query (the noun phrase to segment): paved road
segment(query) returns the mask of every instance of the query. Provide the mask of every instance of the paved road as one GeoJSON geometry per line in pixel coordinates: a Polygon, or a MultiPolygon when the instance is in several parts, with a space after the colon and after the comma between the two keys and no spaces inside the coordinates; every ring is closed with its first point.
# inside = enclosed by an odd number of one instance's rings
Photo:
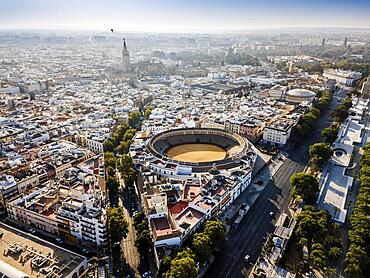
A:
{"type": "Polygon", "coordinates": [[[347,91],[341,90],[336,92],[333,97],[333,101],[329,104],[328,109],[322,111],[320,117],[315,124],[315,128],[309,136],[305,138],[305,140],[296,144],[296,146],[291,149],[287,150],[290,159],[298,163],[306,165],[309,159],[308,147],[313,144],[321,141],[321,131],[322,129],[330,126],[331,120],[330,113],[338,107],[342,100],[346,96],[347,91]]]}
{"type": "Polygon", "coordinates": [[[119,175],[119,179],[121,187],[118,194],[119,200],[119,207],[122,207],[124,210],[126,219],[128,223],[128,233],[127,237],[122,240],[120,245],[121,247],[121,251],[126,262],[125,274],[131,274],[139,275],[138,269],[140,265],[140,257],[138,252],[134,244],[136,236],[136,232],[133,226],[132,213],[137,210],[137,205],[136,198],[134,190],[132,186],[125,186],[124,182],[119,175]]]}
{"type": "Polygon", "coordinates": [[[136,233],[134,228],[132,219],[129,213],[125,207],[124,206],[125,216],[127,221],[129,225],[128,228],[129,231],[127,237],[121,241],[121,249],[127,264],[128,264],[131,269],[137,274],[138,274],[138,268],[140,263],[140,259],[139,254],[135,246],[134,247],[134,242],[136,237],[136,233]]]}
{"type": "Polygon", "coordinates": [[[276,220],[281,212],[289,213],[288,207],[291,196],[291,191],[289,179],[291,175],[297,172],[303,171],[309,159],[308,146],[320,140],[322,129],[329,126],[330,122],[330,113],[339,105],[341,100],[345,95],[346,91],[341,91],[336,93],[333,100],[326,111],[323,111],[321,116],[315,126],[315,131],[301,142],[297,143],[297,147],[287,150],[289,157],[282,165],[273,177],[253,206],[236,229],[228,234],[228,240],[223,243],[220,247],[220,251],[214,254],[216,258],[204,276],[214,278],[218,277],[222,278],[233,277],[246,277],[251,267],[244,262],[244,258],[246,254],[250,255],[250,262],[254,263],[257,259],[260,253],[266,234],[274,232],[274,224],[276,220]],[[268,216],[271,211],[275,212],[276,218],[272,219],[268,216]]]}
{"type": "Polygon", "coordinates": [[[209,270],[206,273],[205,277],[239,277],[248,270],[244,264],[243,259],[246,254],[250,254],[250,259],[253,263],[257,259],[264,241],[263,237],[268,233],[273,232],[275,219],[271,219],[269,215],[271,211],[275,212],[282,211],[289,213],[287,208],[289,203],[290,195],[290,191],[289,178],[293,173],[304,170],[304,166],[287,159],[283,164],[257,200],[246,216],[235,230],[228,235],[229,240],[224,242],[220,248],[221,252],[215,255],[216,258],[209,270]],[[227,254],[225,257],[223,254],[227,254]]]}

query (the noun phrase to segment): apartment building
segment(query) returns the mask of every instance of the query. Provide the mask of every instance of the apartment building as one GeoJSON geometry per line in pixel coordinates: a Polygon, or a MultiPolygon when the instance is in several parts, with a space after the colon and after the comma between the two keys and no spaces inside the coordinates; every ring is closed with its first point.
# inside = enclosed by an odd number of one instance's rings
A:
{"type": "Polygon", "coordinates": [[[294,122],[286,120],[282,120],[275,122],[268,125],[264,128],[263,133],[263,140],[276,144],[281,145],[285,145],[289,139],[291,134],[292,129],[294,122]]]}
{"type": "Polygon", "coordinates": [[[103,206],[102,198],[95,193],[93,189],[86,190],[86,185],[78,185],[72,188],[68,188],[61,186],[55,187],[50,185],[40,189],[36,189],[29,193],[14,198],[6,203],[7,210],[9,219],[26,226],[30,226],[54,235],[58,236],[71,242],[80,243],[90,247],[106,249],[107,245],[107,219],[106,212],[103,206]]]}
{"type": "Polygon", "coordinates": [[[251,120],[226,120],[224,124],[224,126],[225,130],[233,132],[238,134],[246,138],[250,141],[252,142],[256,142],[262,134],[263,128],[264,127],[260,124],[251,120]]]}
{"type": "Polygon", "coordinates": [[[337,69],[325,69],[323,73],[323,76],[329,79],[333,79],[337,81],[338,83],[349,86],[354,86],[357,80],[359,80],[362,76],[363,75],[359,72],[352,71],[348,71],[337,69]]]}

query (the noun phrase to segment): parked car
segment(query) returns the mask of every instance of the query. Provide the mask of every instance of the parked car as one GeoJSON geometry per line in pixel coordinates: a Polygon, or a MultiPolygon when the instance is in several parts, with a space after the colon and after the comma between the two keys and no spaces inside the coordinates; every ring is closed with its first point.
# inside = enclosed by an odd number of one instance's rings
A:
{"type": "Polygon", "coordinates": [[[30,228],[28,228],[27,231],[32,234],[35,234],[36,232],[34,229],[30,228]]]}
{"type": "Polygon", "coordinates": [[[113,247],[115,247],[120,246],[120,242],[115,242],[114,244],[113,242],[113,247]]]}
{"type": "Polygon", "coordinates": [[[142,278],[151,278],[151,273],[152,275],[151,271],[146,271],[148,272],[143,273],[142,278]]]}

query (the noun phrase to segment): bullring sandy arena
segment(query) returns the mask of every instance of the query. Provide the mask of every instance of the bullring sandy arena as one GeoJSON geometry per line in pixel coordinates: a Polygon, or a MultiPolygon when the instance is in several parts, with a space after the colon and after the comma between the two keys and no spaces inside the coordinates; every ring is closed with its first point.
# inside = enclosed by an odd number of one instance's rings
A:
{"type": "Polygon", "coordinates": [[[220,147],[213,144],[190,143],[188,144],[183,144],[172,147],[167,150],[166,155],[172,159],[179,161],[195,163],[214,161],[222,160],[226,158],[227,152],[226,150],[220,147]]]}

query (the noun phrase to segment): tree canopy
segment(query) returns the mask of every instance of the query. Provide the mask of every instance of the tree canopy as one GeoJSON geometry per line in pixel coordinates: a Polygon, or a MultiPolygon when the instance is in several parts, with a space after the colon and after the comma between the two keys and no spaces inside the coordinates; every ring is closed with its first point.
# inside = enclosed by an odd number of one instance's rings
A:
{"type": "Polygon", "coordinates": [[[133,128],[137,128],[139,126],[141,118],[141,116],[140,112],[131,112],[129,115],[128,120],[127,118],[128,124],[129,126],[133,128]]]}
{"type": "Polygon", "coordinates": [[[145,119],[149,119],[149,117],[153,109],[151,106],[148,106],[145,111],[144,113],[144,117],[145,119]]]}
{"type": "Polygon", "coordinates": [[[127,154],[123,154],[119,160],[119,163],[118,168],[122,175],[122,177],[126,184],[129,184],[134,182],[136,178],[136,172],[135,170],[133,161],[131,156],[127,154]]]}
{"type": "Polygon", "coordinates": [[[126,220],[123,208],[109,208],[108,211],[108,224],[110,236],[113,243],[118,242],[119,242],[128,235],[128,223],[126,220]]]}
{"type": "Polygon", "coordinates": [[[196,278],[198,274],[194,257],[195,257],[192,251],[188,248],[185,248],[187,249],[178,252],[177,256],[173,259],[172,258],[171,265],[169,271],[166,272],[163,277],[170,278],[196,278]]]}
{"type": "Polygon", "coordinates": [[[115,153],[109,152],[105,152],[104,155],[104,163],[105,167],[109,167],[109,166],[115,169],[116,167],[116,163],[117,159],[114,154],[115,153]]]}
{"type": "Polygon", "coordinates": [[[117,179],[113,176],[108,175],[107,178],[106,182],[107,186],[107,188],[111,191],[116,193],[117,192],[119,187],[119,183],[117,179]]]}
{"type": "Polygon", "coordinates": [[[146,217],[144,211],[142,210],[138,212],[133,216],[133,224],[135,227],[140,224],[143,220],[145,220],[146,217]]]}
{"type": "Polygon", "coordinates": [[[171,260],[172,260],[170,256],[166,256],[162,259],[158,272],[158,276],[159,278],[164,277],[164,274],[170,270],[171,264],[171,260]]]}
{"type": "Polygon", "coordinates": [[[300,196],[304,201],[307,204],[314,204],[316,201],[316,196],[319,190],[319,186],[318,182],[315,177],[310,174],[303,172],[298,172],[300,173],[296,173],[291,176],[290,181],[292,188],[292,192],[294,197],[300,196]]]}
{"type": "Polygon", "coordinates": [[[323,167],[327,160],[332,156],[333,152],[330,145],[326,143],[318,143],[311,145],[309,148],[309,152],[311,156],[311,158],[315,166],[317,166],[319,168],[323,167]]]}
{"type": "Polygon", "coordinates": [[[211,243],[210,239],[208,235],[204,233],[196,233],[193,238],[193,247],[197,257],[198,261],[202,263],[206,262],[208,260],[211,253],[211,243]]]}
{"type": "Polygon", "coordinates": [[[218,242],[220,242],[224,239],[225,235],[225,227],[223,223],[219,220],[210,220],[206,222],[205,226],[204,233],[209,236],[211,243],[213,246],[218,242]]]}
{"type": "Polygon", "coordinates": [[[345,262],[346,267],[345,271],[353,277],[366,277],[370,270],[370,216],[370,142],[364,148],[364,152],[361,159],[360,178],[360,187],[356,202],[350,219],[351,223],[349,234],[350,245],[346,255],[345,262]]]}
{"type": "Polygon", "coordinates": [[[341,253],[342,247],[342,238],[337,236],[339,232],[339,226],[332,222],[330,214],[325,210],[319,210],[310,206],[305,206],[301,212],[296,217],[297,222],[294,233],[299,245],[307,247],[309,259],[309,263],[314,267],[323,270],[327,270],[328,258],[332,261],[337,260],[341,253]]]}
{"type": "Polygon", "coordinates": [[[337,125],[330,125],[332,126],[323,129],[321,133],[321,134],[324,139],[326,143],[331,144],[336,140],[338,134],[339,128],[339,126],[337,125]]]}
{"type": "Polygon", "coordinates": [[[143,256],[147,255],[152,246],[152,242],[150,234],[150,231],[147,229],[143,229],[136,237],[135,242],[134,244],[138,251],[141,256],[143,256]]]}

